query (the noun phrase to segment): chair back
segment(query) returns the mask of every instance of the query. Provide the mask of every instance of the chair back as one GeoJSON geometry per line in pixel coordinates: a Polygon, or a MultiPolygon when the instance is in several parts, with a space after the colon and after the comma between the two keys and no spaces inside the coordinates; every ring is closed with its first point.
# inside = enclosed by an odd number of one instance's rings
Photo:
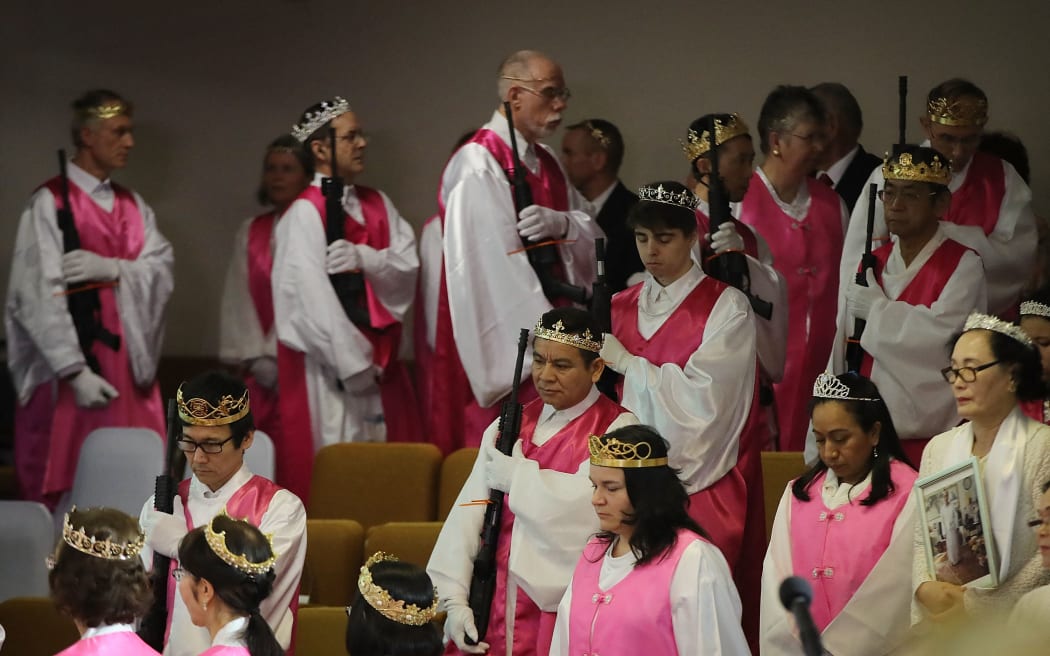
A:
{"type": "MultiPolygon", "coordinates": [[[[46,597],[50,594],[45,560],[55,548],[55,536],[52,516],[43,504],[27,501],[0,501],[0,601],[18,597],[46,597]]],[[[10,626],[3,624],[10,630],[10,626]]]]}
{"type": "Polygon", "coordinates": [[[402,560],[425,568],[429,560],[444,522],[393,522],[371,527],[367,533],[364,545],[365,561],[378,551],[388,552],[402,560]]]}
{"type": "Polygon", "coordinates": [[[2,652],[3,656],[47,656],[58,653],[75,643],[80,638],[79,633],[72,620],[56,609],[50,598],[44,597],[17,597],[0,602],[0,624],[7,630],[2,652]]]}
{"type": "Polygon", "coordinates": [[[296,653],[314,655],[346,655],[345,638],[348,618],[344,607],[307,606],[299,609],[297,618],[296,653]]]}
{"type": "Polygon", "coordinates": [[[56,511],[56,525],[61,526],[62,516],[74,505],[81,508],[106,506],[118,509],[134,517],[138,517],[144,503],[154,491],[156,478],[164,468],[164,441],[154,430],[143,428],[101,428],[93,431],[86,437],[80,452],[72,490],[56,511]]]}
{"type": "Polygon", "coordinates": [[[450,454],[442,463],[440,477],[438,508],[438,519],[443,521],[446,519],[473,467],[479,451],[479,447],[464,447],[450,454]]]}
{"type": "Polygon", "coordinates": [[[357,521],[343,519],[307,519],[307,549],[302,580],[301,594],[308,595],[310,605],[337,606],[351,605],[356,594],[356,586],[360,568],[363,563],[364,530],[357,521]]]}
{"type": "Polygon", "coordinates": [[[803,452],[761,452],[761,461],[764,491],[764,503],[766,519],[766,540],[769,541],[776,512],[782,496],[789,482],[806,472],[806,466],[803,452]]]}

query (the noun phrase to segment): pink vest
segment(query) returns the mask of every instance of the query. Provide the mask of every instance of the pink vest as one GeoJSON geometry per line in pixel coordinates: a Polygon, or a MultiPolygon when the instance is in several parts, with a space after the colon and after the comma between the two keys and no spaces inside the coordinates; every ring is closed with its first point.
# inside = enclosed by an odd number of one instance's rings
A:
{"type": "Polygon", "coordinates": [[[574,571],[569,622],[569,654],[573,656],[611,656],[617,654],[655,656],[675,656],[679,653],[675,642],[670,595],[670,586],[682,554],[694,541],[703,539],[690,531],[680,530],[675,545],[664,555],[640,567],[636,566],[624,579],[605,591],[599,587],[600,572],[609,543],[596,538],[589,542],[574,571]]]}
{"type": "Polygon", "coordinates": [[[1006,193],[1005,172],[1001,159],[988,153],[979,152],[974,155],[968,168],[965,180],[958,190],[952,193],[950,208],[944,220],[954,224],[981,227],[986,235],[991,234],[998,222],[1001,206],[1006,193]]]}
{"type": "Polygon", "coordinates": [[[1028,417],[1041,423],[1050,425],[1050,402],[1041,399],[1033,401],[1020,401],[1019,404],[1023,413],[1028,417]]]}
{"type": "Polygon", "coordinates": [[[785,369],[782,382],[775,384],[777,414],[780,426],[780,447],[784,450],[803,451],[809,418],[807,408],[811,384],[827,365],[835,335],[840,262],[844,237],[843,233],[840,197],[831,189],[815,179],[805,180],[811,199],[809,213],[803,221],[797,221],[784,213],[756,171],[751,181],[741,207],[739,220],[751,226],[767,240],[776,268],[787,281],[789,322],[785,369]]]}
{"type": "Polygon", "coordinates": [[[140,639],[135,633],[128,631],[119,631],[81,639],[55,656],[160,656],[157,652],[140,639]]]}
{"type": "Polygon", "coordinates": [[[250,656],[250,653],[247,648],[236,646],[214,646],[201,653],[200,656],[250,656]]]}
{"type": "Polygon", "coordinates": [[[918,473],[900,461],[892,460],[891,477],[897,489],[873,506],[863,506],[858,503],[867,497],[868,492],[862,493],[859,499],[830,511],[822,501],[821,488],[826,477],[826,472],[815,479],[809,488],[810,501],[804,502],[791,495],[790,533],[793,573],[810,581],[813,589],[813,598],[810,608],[816,628],[822,632],[845,606],[889,546],[894,523],[908,499],[918,473]]]}

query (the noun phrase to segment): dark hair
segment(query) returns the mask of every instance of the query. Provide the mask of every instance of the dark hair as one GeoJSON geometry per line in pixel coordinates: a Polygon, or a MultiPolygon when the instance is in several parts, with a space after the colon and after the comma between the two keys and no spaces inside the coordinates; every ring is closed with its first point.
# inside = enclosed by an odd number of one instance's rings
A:
{"type": "Polygon", "coordinates": [[[565,130],[580,130],[584,131],[597,148],[604,150],[608,155],[606,170],[614,174],[618,172],[622,164],[625,148],[622,135],[617,126],[606,120],[598,118],[593,118],[568,126],[565,130]],[[592,130],[598,130],[608,141],[608,145],[603,145],[592,135],[592,130]]]}
{"type": "MultiPolygon", "coordinates": [[[[354,656],[437,656],[443,649],[441,631],[431,622],[418,626],[403,624],[386,617],[370,605],[359,592],[350,612],[345,638],[347,651],[354,656]]],[[[406,562],[389,560],[375,563],[370,567],[373,583],[387,591],[392,598],[420,608],[428,608],[433,604],[436,593],[430,578],[422,568],[406,562]]]]}
{"type": "Polygon", "coordinates": [[[944,98],[950,101],[953,101],[963,97],[968,97],[983,101],[987,104],[987,97],[985,93],[973,83],[968,80],[961,78],[951,78],[933,87],[928,94],[927,99],[928,103],[944,98]]]}
{"type": "MultiPolygon", "coordinates": [[[[222,560],[208,543],[205,533],[207,526],[200,526],[188,533],[180,543],[178,553],[179,563],[182,568],[197,579],[206,579],[213,587],[217,596],[235,613],[249,618],[243,636],[251,656],[283,656],[284,651],[277,641],[271,628],[261,614],[259,604],[271,594],[275,576],[273,567],[262,574],[248,574],[222,560]]],[[[274,555],[268,540],[259,529],[246,521],[234,519],[221,513],[210,521],[212,532],[225,534],[224,539],[227,549],[235,555],[243,555],[250,563],[263,563],[274,555]]]]}
{"type": "MultiPolygon", "coordinates": [[[[195,377],[183,383],[180,388],[185,401],[194,398],[202,398],[214,406],[218,406],[224,396],[230,396],[236,399],[240,399],[247,389],[243,381],[222,370],[211,370],[195,377]]],[[[228,425],[231,430],[234,448],[239,448],[247,434],[255,428],[252,412],[249,405],[249,411],[244,417],[228,425]]],[[[192,425],[182,419],[183,427],[192,425]]]]}
{"type": "Polygon", "coordinates": [[[1050,480],[1047,480],[1042,486],[1042,492],[1044,493],[1050,490],[1050,480]]]}
{"type": "MultiPolygon", "coordinates": [[[[569,306],[552,309],[541,316],[540,321],[543,328],[552,329],[554,325],[560,321],[562,323],[564,332],[579,335],[588,330],[596,340],[602,335],[602,330],[594,315],[584,310],[569,306]]],[[[577,348],[585,364],[589,366],[598,358],[599,354],[588,350],[577,348]]]]}
{"type": "MultiPolygon", "coordinates": [[[[724,113],[715,113],[713,114],[707,114],[698,118],[691,123],[689,127],[689,132],[693,132],[697,135],[702,135],[705,131],[709,134],[717,134],[714,125],[716,121],[724,125],[730,122],[734,118],[732,114],[724,113]]],[[[699,159],[704,158],[710,160],[711,150],[708,148],[707,152],[693,160],[690,165],[690,172],[699,183],[703,176],[699,170],[697,163],[699,159]]],[[[737,138],[746,137],[750,142],[751,138],[750,133],[738,135],[724,142],[716,142],[720,155],[719,165],[721,163],[721,147],[730,141],[737,138]]]]}
{"type": "Polygon", "coordinates": [[[860,105],[849,89],[844,85],[838,82],[824,82],[810,88],[811,92],[820,100],[827,114],[833,114],[840,119],[840,125],[844,125],[847,129],[848,133],[854,141],[860,136],[863,126],[863,117],[860,105]]]}
{"type": "MultiPolygon", "coordinates": [[[[662,228],[667,229],[680,229],[686,237],[696,233],[697,229],[697,222],[695,212],[689,208],[650,200],[641,200],[632,206],[628,213],[626,222],[629,229],[643,228],[654,231],[662,228]]],[[[656,188],[661,185],[665,191],[677,194],[683,192],[693,195],[682,183],[675,181],[659,181],[651,183],[646,187],[656,188]]]]}
{"type": "MultiPolygon", "coordinates": [[[[289,152],[296,158],[303,170],[304,175],[308,181],[314,177],[314,165],[313,158],[306,147],[293,136],[286,134],[278,137],[269,144],[264,155],[263,170],[265,175],[266,161],[271,153],[275,151],[289,152]]],[[[258,202],[262,205],[270,205],[271,201],[266,192],[265,184],[261,183],[256,195],[258,202]]]]}
{"type": "Polygon", "coordinates": [[[770,152],[769,138],[772,133],[786,132],[794,128],[799,122],[810,121],[820,124],[826,123],[826,116],[823,106],[815,94],[805,87],[799,86],[779,85],[766,98],[761,109],[758,124],[761,151],[765,154],[770,152]]]}
{"type": "MultiPolygon", "coordinates": [[[[83,553],[60,541],[55,564],[48,577],[51,596],[57,608],[88,627],[95,627],[105,624],[131,624],[146,613],[152,601],[151,585],[138,554],[126,560],[106,559],[83,553]]],[[[69,522],[74,529],[83,529],[86,535],[101,540],[111,539],[115,542],[132,543],[143,538],[137,520],[114,508],[91,508],[80,510],[73,509],[69,514],[69,522]]]]}
{"type": "Polygon", "coordinates": [[[982,152],[990,153],[1011,164],[1026,184],[1030,184],[1030,169],[1028,153],[1026,148],[1020,138],[1011,133],[1003,131],[983,132],[978,149],[982,152]]]}
{"type": "Polygon", "coordinates": [[[71,134],[74,145],[80,148],[84,145],[80,137],[80,132],[84,127],[97,120],[89,111],[105,103],[121,103],[125,106],[124,114],[130,117],[133,113],[133,104],[115,92],[108,89],[101,88],[89,90],[85,92],[70,104],[73,111],[73,117],[71,125],[71,134]]]}
{"type": "MultiPolygon", "coordinates": [[[[625,487],[633,509],[631,516],[624,519],[624,523],[633,527],[630,543],[631,549],[637,559],[636,567],[659,560],[676,545],[678,530],[686,529],[706,538],[707,534],[688,513],[689,497],[676,469],[664,465],[652,467],[624,468],[625,487]]],[[[642,425],[632,425],[617,429],[606,434],[606,438],[615,438],[625,444],[648,444],[651,458],[668,457],[668,444],[653,427],[642,425]]],[[[602,530],[597,537],[610,544],[616,538],[616,534],[602,530]]]]}
{"type": "MultiPolygon", "coordinates": [[[[840,404],[850,415],[865,433],[872,431],[877,422],[880,426],[878,447],[874,450],[870,469],[872,477],[869,492],[859,505],[872,506],[890,495],[896,488],[891,478],[890,465],[891,457],[916,469],[903,450],[889,411],[877,387],[870,379],[853,372],[848,372],[835,377],[849,389],[850,396],[873,400],[839,400],[813,396],[809,403],[810,416],[816,407],[831,402],[840,404]]],[[[801,501],[810,501],[809,488],[817,477],[829,467],[819,458],[815,465],[792,483],[792,494],[801,501]]]]}
{"type": "MultiPolygon", "coordinates": [[[[1046,386],[1042,378],[1043,374],[1042,365],[1037,349],[1026,345],[1016,339],[997,331],[985,329],[972,329],[981,330],[988,334],[990,348],[994,358],[1001,365],[1009,368],[1011,378],[1016,386],[1015,395],[1019,401],[1031,401],[1044,399],[1046,395],[1046,386]]],[[[969,331],[965,330],[953,335],[948,344],[949,357],[959,339],[969,331]]]]}
{"type": "MultiPolygon", "coordinates": [[[[905,144],[899,148],[899,152],[896,153],[889,158],[889,162],[898,162],[901,154],[909,154],[915,164],[920,164],[932,165],[935,159],[939,161],[942,166],[951,170],[951,165],[950,160],[933,148],[921,146],[914,144],[905,144]]],[[[944,194],[950,194],[949,186],[945,185],[928,182],[922,182],[929,189],[931,193],[935,193],[938,197],[944,194]]],[[[935,197],[930,203],[937,201],[935,197]]]]}

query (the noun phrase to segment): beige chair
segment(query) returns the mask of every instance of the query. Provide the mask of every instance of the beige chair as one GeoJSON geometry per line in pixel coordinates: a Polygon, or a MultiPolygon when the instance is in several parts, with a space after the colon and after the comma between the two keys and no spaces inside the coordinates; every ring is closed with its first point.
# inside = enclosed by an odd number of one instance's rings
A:
{"type": "Polygon", "coordinates": [[[479,451],[478,447],[465,447],[454,452],[444,459],[441,466],[438,503],[438,513],[437,518],[442,521],[446,519],[459,493],[472,470],[479,451]]]}
{"type": "Polygon", "coordinates": [[[50,656],[63,650],[79,640],[79,633],[71,619],[59,612],[48,597],[19,597],[0,602],[0,623],[7,633],[2,650],[3,656],[50,656]]]}
{"type": "Polygon", "coordinates": [[[351,520],[323,519],[307,519],[307,550],[301,586],[301,593],[308,596],[311,605],[332,606],[345,606],[351,604],[356,594],[356,582],[363,559],[364,531],[358,522],[351,520]]]}
{"type": "Polygon", "coordinates": [[[406,562],[412,563],[425,568],[444,522],[392,522],[371,527],[367,533],[364,546],[364,554],[366,560],[378,551],[383,551],[391,554],[406,562]]]}
{"type": "Polygon", "coordinates": [[[438,478],[442,453],[431,443],[341,443],[327,446],[318,451],[314,464],[308,508],[309,516],[316,519],[353,519],[365,528],[392,521],[433,521],[436,517],[438,478]]]}
{"type": "Polygon", "coordinates": [[[348,621],[345,606],[330,607],[326,606],[311,606],[300,608],[297,616],[296,653],[311,656],[346,656],[345,634],[348,621]]]}
{"type": "Polygon", "coordinates": [[[766,537],[769,541],[777,508],[788,483],[804,473],[806,469],[803,452],[761,452],[761,461],[764,491],[764,503],[766,518],[766,537]]]}

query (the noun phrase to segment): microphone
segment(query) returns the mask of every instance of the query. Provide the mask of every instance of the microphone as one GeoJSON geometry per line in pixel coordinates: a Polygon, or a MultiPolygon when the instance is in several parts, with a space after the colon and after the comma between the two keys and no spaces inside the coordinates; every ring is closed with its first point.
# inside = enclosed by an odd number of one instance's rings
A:
{"type": "Polygon", "coordinates": [[[799,577],[792,576],[784,579],[779,589],[780,600],[784,607],[792,613],[797,625],[805,656],[822,656],[823,650],[820,635],[816,628],[809,610],[809,605],[812,599],[812,589],[807,581],[799,577]]]}

